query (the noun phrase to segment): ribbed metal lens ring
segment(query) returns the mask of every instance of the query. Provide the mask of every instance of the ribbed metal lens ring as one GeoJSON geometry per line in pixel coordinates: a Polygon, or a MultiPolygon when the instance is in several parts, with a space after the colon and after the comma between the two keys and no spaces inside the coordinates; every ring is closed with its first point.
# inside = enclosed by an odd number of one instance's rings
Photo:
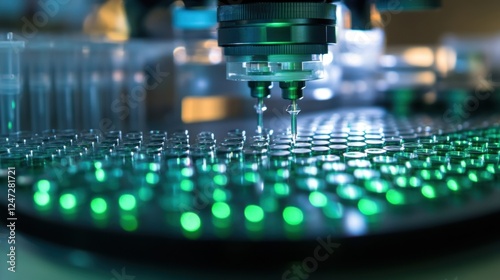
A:
{"type": "Polygon", "coordinates": [[[259,3],[219,6],[218,11],[219,28],[218,35],[219,45],[225,48],[225,55],[233,56],[256,55],[278,55],[283,54],[287,55],[302,54],[323,54],[328,52],[327,44],[336,42],[335,17],[335,6],[327,3],[301,2],[263,2],[259,3]]]}

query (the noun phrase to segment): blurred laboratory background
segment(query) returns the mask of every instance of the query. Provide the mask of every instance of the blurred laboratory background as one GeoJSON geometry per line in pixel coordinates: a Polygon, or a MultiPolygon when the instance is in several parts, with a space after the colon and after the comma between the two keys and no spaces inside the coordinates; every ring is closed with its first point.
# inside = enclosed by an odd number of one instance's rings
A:
{"type": "MultiPolygon", "coordinates": [[[[208,1],[204,10],[185,9],[183,2],[166,1],[82,0],[58,0],[34,1],[3,1],[0,5],[0,23],[5,39],[8,32],[13,32],[13,41],[24,41],[24,46],[15,50],[14,57],[20,59],[19,74],[19,88],[15,97],[5,95],[2,109],[15,108],[15,112],[5,115],[6,121],[2,121],[2,133],[22,130],[41,131],[49,129],[66,129],[137,130],[179,127],[185,124],[244,118],[254,115],[253,102],[246,84],[226,80],[224,56],[217,43],[216,1],[208,1]]],[[[416,110],[442,111],[472,99],[470,106],[475,106],[477,91],[491,90],[498,75],[500,55],[500,35],[496,12],[500,6],[499,1],[487,0],[476,6],[465,0],[443,0],[441,8],[422,11],[401,11],[397,4],[384,12],[373,12],[371,17],[374,28],[368,31],[350,30],[348,25],[349,11],[341,6],[337,9],[337,43],[323,59],[327,78],[308,83],[302,103],[304,112],[351,106],[382,106],[398,114],[409,114],[416,110]]],[[[279,116],[286,106],[275,86],[269,99],[267,115],[271,117],[279,116]]],[[[498,103],[500,94],[496,94],[481,106],[483,111],[498,103]]],[[[7,57],[7,47],[1,49],[7,57]]]]}

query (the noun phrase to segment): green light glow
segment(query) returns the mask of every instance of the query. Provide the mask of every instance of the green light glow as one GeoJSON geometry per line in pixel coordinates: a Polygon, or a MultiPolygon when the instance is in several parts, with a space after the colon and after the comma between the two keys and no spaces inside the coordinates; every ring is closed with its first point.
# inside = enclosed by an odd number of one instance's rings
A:
{"type": "Polygon", "coordinates": [[[429,180],[431,177],[431,172],[428,170],[422,170],[420,173],[420,174],[424,180],[429,180]]]}
{"type": "Polygon", "coordinates": [[[62,208],[68,210],[69,210],[75,207],[77,202],[76,197],[72,194],[67,194],[69,193],[61,195],[59,202],[62,208]]]}
{"type": "Polygon", "coordinates": [[[181,171],[181,175],[184,177],[190,177],[192,176],[194,172],[192,168],[183,168],[181,171]]]}
{"type": "Polygon", "coordinates": [[[406,168],[401,166],[389,165],[382,165],[380,168],[382,173],[386,173],[394,176],[395,175],[399,175],[405,172],[406,170],[406,168]]]}
{"type": "Polygon", "coordinates": [[[381,212],[382,209],[381,208],[379,204],[378,204],[374,201],[369,199],[363,198],[358,203],[358,208],[362,214],[363,213],[365,215],[373,215],[381,212]]]}
{"type": "Polygon", "coordinates": [[[212,167],[212,171],[215,172],[220,173],[225,172],[226,168],[225,165],[219,164],[214,164],[212,167]]]}
{"type": "Polygon", "coordinates": [[[319,192],[311,192],[309,196],[309,200],[312,205],[316,207],[323,207],[327,205],[328,200],[326,196],[323,193],[319,192]]]}
{"type": "Polygon", "coordinates": [[[288,178],[289,176],[289,171],[286,169],[280,169],[276,171],[276,174],[280,177],[284,178],[288,178]]]}
{"type": "Polygon", "coordinates": [[[222,202],[227,200],[227,196],[225,191],[221,189],[215,189],[213,193],[213,199],[218,202],[222,202]]]}
{"type": "Polygon", "coordinates": [[[149,165],[149,169],[152,171],[159,171],[160,169],[160,165],[157,163],[150,163],[149,165]]]}
{"type": "Polygon", "coordinates": [[[48,193],[44,192],[42,192],[38,191],[34,193],[34,200],[37,205],[42,206],[46,206],[50,201],[50,196],[48,193]]]}
{"type": "Polygon", "coordinates": [[[13,124],[10,120],[8,123],[8,129],[11,130],[12,130],[13,126],[13,124]]]}
{"type": "Polygon", "coordinates": [[[437,170],[421,170],[419,173],[420,177],[424,180],[439,180],[443,179],[443,174],[441,171],[437,170]]]}
{"type": "Polygon", "coordinates": [[[366,181],[365,186],[366,189],[372,192],[378,193],[382,193],[386,192],[389,188],[389,184],[385,181],[381,180],[369,180],[371,181],[366,181]]]}
{"type": "Polygon", "coordinates": [[[475,183],[477,183],[478,182],[478,178],[476,174],[477,173],[472,172],[468,174],[468,176],[469,180],[475,183]]]}
{"type": "Polygon", "coordinates": [[[284,183],[278,182],[273,185],[275,193],[279,195],[284,196],[288,195],[290,191],[288,184],[286,183],[284,183]]]}
{"type": "Polygon", "coordinates": [[[50,188],[51,188],[51,184],[48,180],[42,179],[37,182],[36,187],[40,192],[49,192],[50,188]]]}
{"type": "Polygon", "coordinates": [[[120,196],[119,201],[119,205],[121,209],[128,211],[134,209],[136,206],[136,199],[133,195],[129,194],[124,194],[120,196]]]}
{"type": "Polygon", "coordinates": [[[194,183],[189,179],[184,179],[180,181],[180,186],[183,191],[190,192],[194,189],[194,183]]]}
{"type": "Polygon", "coordinates": [[[303,180],[298,180],[296,181],[300,188],[306,189],[311,191],[315,191],[320,187],[320,183],[318,179],[309,177],[303,180]]]}
{"type": "Polygon", "coordinates": [[[489,164],[486,169],[487,171],[493,174],[497,173],[497,171],[495,165],[491,164],[489,164]]]}
{"type": "Polygon", "coordinates": [[[342,185],[337,187],[337,194],[341,197],[345,199],[353,200],[361,198],[363,196],[363,192],[361,188],[355,185],[349,184],[345,184],[347,185],[342,185]]]}
{"type": "Polygon", "coordinates": [[[274,22],[276,23],[267,23],[266,26],[269,27],[281,27],[290,26],[290,23],[278,22],[274,22]]]}
{"type": "Polygon", "coordinates": [[[422,187],[421,191],[424,196],[430,199],[432,199],[436,198],[436,193],[434,187],[432,187],[432,186],[427,184],[422,187]]]}
{"type": "Polygon", "coordinates": [[[254,172],[246,172],[244,175],[244,179],[249,182],[255,183],[258,182],[259,178],[258,174],[254,172]]]}
{"type": "Polygon", "coordinates": [[[95,172],[95,176],[97,181],[102,182],[104,182],[106,178],[106,176],[105,171],[101,169],[97,169],[95,172]]]}
{"type": "Polygon", "coordinates": [[[187,212],[182,214],[180,219],[181,225],[183,229],[189,232],[194,232],[200,229],[201,225],[201,221],[199,217],[196,213],[191,212],[187,212]]]}
{"type": "Polygon", "coordinates": [[[148,172],[146,175],[146,182],[151,185],[154,185],[158,183],[159,182],[159,178],[158,174],[152,172],[148,172]]]}
{"type": "Polygon", "coordinates": [[[408,183],[407,180],[407,178],[402,176],[399,176],[395,181],[396,185],[400,187],[406,187],[408,183]]]}
{"type": "Polygon", "coordinates": [[[228,204],[224,202],[217,202],[213,204],[212,209],[212,213],[214,216],[215,217],[220,219],[224,219],[230,216],[231,210],[230,212],[230,208],[228,204]]]}
{"type": "Polygon", "coordinates": [[[289,206],[284,209],[283,213],[283,217],[286,223],[292,225],[298,225],[302,223],[304,218],[304,216],[302,212],[299,208],[291,206],[289,206]]]}
{"type": "Polygon", "coordinates": [[[337,219],[342,217],[343,215],[343,208],[342,204],[337,202],[331,201],[329,201],[327,205],[327,206],[322,208],[325,215],[326,216],[333,219],[337,219]]]}
{"type": "Polygon", "coordinates": [[[450,190],[454,191],[458,191],[460,188],[460,187],[458,183],[455,179],[449,179],[447,182],[447,186],[450,190]]]}
{"type": "Polygon", "coordinates": [[[399,191],[394,189],[390,189],[386,194],[386,198],[388,202],[394,205],[401,205],[405,203],[405,198],[402,192],[399,191]]]}
{"type": "Polygon", "coordinates": [[[227,183],[227,176],[222,174],[217,174],[219,175],[215,175],[213,178],[214,183],[220,186],[225,186],[227,183]]]}
{"type": "Polygon", "coordinates": [[[102,198],[94,198],[91,202],[91,209],[94,213],[98,214],[102,214],[106,212],[107,208],[107,204],[105,200],[102,198]]]}
{"type": "Polygon", "coordinates": [[[102,167],[102,162],[98,161],[96,161],[95,163],[94,161],[94,165],[95,169],[101,169],[102,167]]]}
{"type": "Polygon", "coordinates": [[[249,205],[245,208],[244,213],[244,214],[247,220],[251,222],[255,222],[256,223],[262,221],[264,217],[264,212],[262,208],[256,205],[249,205]]]}
{"type": "Polygon", "coordinates": [[[418,187],[420,184],[420,179],[416,178],[418,177],[412,176],[414,177],[411,177],[409,181],[410,185],[410,186],[414,187],[418,187]]]}
{"type": "Polygon", "coordinates": [[[131,232],[131,231],[135,231],[138,227],[138,222],[137,218],[133,215],[127,214],[120,216],[120,224],[124,230],[131,232]]]}

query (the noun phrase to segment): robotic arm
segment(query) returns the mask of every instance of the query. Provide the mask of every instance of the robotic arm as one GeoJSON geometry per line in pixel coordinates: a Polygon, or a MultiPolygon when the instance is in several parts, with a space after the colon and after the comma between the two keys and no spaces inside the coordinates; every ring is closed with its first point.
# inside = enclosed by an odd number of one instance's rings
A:
{"type": "MultiPolygon", "coordinates": [[[[219,46],[223,47],[227,63],[227,78],[232,80],[247,81],[250,88],[251,96],[258,99],[255,108],[258,116],[257,127],[257,133],[263,133],[263,113],[266,108],[263,101],[265,97],[269,96],[272,82],[278,82],[282,92],[282,98],[292,101],[286,110],[291,116],[291,129],[292,139],[295,140],[297,133],[297,116],[300,111],[297,101],[303,97],[303,89],[307,81],[322,78],[323,72],[322,55],[328,53],[328,44],[336,43],[336,6],[332,4],[335,0],[299,1],[280,1],[272,0],[262,1],[227,0],[218,2],[218,17],[219,27],[218,36],[219,46]]],[[[360,30],[371,29],[370,19],[373,4],[382,10],[402,9],[411,10],[438,7],[440,0],[345,0],[342,2],[351,10],[351,28],[360,30]]]]}
{"type": "Polygon", "coordinates": [[[272,82],[278,82],[282,92],[282,98],[292,101],[286,110],[291,116],[291,133],[294,140],[296,135],[297,115],[300,111],[297,101],[303,97],[303,91],[306,81],[322,78],[323,74],[322,54],[328,53],[328,44],[335,43],[336,37],[335,22],[336,6],[324,1],[310,1],[306,2],[292,1],[268,1],[264,2],[254,1],[238,1],[244,4],[219,4],[218,11],[219,30],[218,35],[219,46],[223,47],[227,63],[227,78],[232,80],[248,82],[252,97],[257,98],[256,111],[258,116],[257,133],[262,133],[263,127],[263,119],[262,115],[266,108],[263,101],[270,93],[272,82]]]}
{"type": "MultiPolygon", "coordinates": [[[[218,36],[219,46],[223,48],[227,64],[227,78],[231,80],[246,81],[250,89],[251,96],[257,99],[255,107],[257,114],[257,133],[263,133],[263,113],[266,109],[263,99],[269,96],[273,81],[277,82],[282,90],[282,98],[292,101],[287,110],[291,117],[291,129],[292,139],[296,137],[297,114],[301,111],[297,103],[303,96],[303,90],[307,81],[323,78],[322,55],[328,53],[328,45],[336,42],[336,7],[335,3],[342,2],[350,11],[350,29],[367,30],[371,29],[371,14],[375,6],[380,11],[401,11],[430,9],[440,7],[442,0],[311,0],[307,1],[293,0],[284,1],[280,0],[184,0],[185,8],[190,9],[197,9],[205,7],[218,7],[217,18],[219,23],[218,36]]],[[[146,9],[145,5],[165,4],[165,0],[148,0],[146,1],[126,1],[127,11],[136,11],[136,4],[146,9]]]]}

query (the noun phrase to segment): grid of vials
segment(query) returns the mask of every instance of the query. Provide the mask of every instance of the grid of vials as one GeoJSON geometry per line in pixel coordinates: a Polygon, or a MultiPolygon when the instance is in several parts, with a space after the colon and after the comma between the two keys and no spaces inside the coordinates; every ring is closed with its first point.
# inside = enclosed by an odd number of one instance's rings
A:
{"type": "Polygon", "coordinates": [[[285,131],[271,131],[258,135],[251,135],[240,129],[231,130],[219,137],[208,131],[191,135],[188,130],[143,132],[52,130],[39,133],[21,132],[3,136],[0,142],[0,170],[17,167],[19,198],[18,211],[32,211],[41,217],[61,217],[61,222],[93,227],[97,230],[111,229],[130,233],[144,231],[169,236],[183,235],[194,238],[297,237],[333,230],[342,236],[369,233],[386,214],[401,211],[423,211],[432,203],[440,203],[494,189],[499,185],[500,118],[495,117],[454,125],[428,117],[400,119],[383,114],[346,113],[303,118],[296,141],[285,131]]]}

